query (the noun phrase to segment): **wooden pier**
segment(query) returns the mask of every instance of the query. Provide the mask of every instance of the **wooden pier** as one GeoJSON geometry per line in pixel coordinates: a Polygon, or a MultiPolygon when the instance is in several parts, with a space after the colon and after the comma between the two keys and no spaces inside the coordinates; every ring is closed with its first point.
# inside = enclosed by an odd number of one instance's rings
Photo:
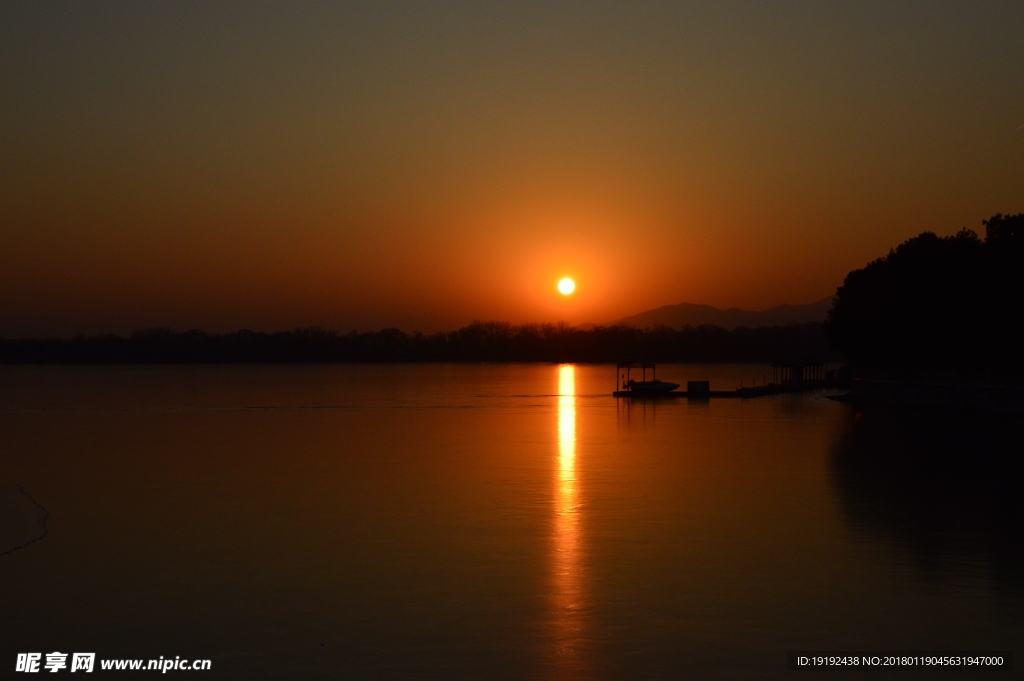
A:
{"type": "MultiPolygon", "coordinates": [[[[791,393],[798,393],[814,390],[839,387],[834,371],[824,371],[824,362],[816,359],[799,358],[773,364],[773,382],[757,386],[746,387],[725,391],[712,391],[708,381],[688,381],[686,391],[671,390],[660,392],[631,391],[626,389],[614,391],[613,396],[634,399],[654,399],[677,398],[699,399],[720,398],[749,398],[791,393]]],[[[617,368],[641,368],[645,371],[654,368],[652,364],[620,363],[617,368]]]]}
{"type": "Polygon", "coordinates": [[[687,390],[653,394],[618,394],[617,397],[624,397],[632,399],[654,399],[677,398],[699,399],[718,398],[749,398],[783,394],[799,393],[822,389],[840,387],[833,382],[824,382],[814,385],[805,385],[797,387],[777,385],[770,383],[763,386],[739,388],[734,390],[722,391],[693,391],[687,390]]]}

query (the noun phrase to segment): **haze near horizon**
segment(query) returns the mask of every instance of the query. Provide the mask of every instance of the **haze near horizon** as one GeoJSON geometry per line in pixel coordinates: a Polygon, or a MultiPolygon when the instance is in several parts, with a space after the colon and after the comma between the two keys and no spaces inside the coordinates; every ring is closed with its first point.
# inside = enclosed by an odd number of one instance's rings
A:
{"type": "Polygon", "coordinates": [[[617,319],[681,301],[750,311],[815,301],[832,294],[847,274],[924,229],[947,235],[993,214],[1024,211],[1024,43],[1024,7],[1017,3],[708,3],[683,6],[668,3],[336,4],[1,2],[0,7],[0,216],[0,337],[130,332],[141,327],[275,330],[300,326],[437,331],[480,320],[591,322],[617,319]],[[570,296],[555,288],[563,277],[576,282],[570,296]]]}

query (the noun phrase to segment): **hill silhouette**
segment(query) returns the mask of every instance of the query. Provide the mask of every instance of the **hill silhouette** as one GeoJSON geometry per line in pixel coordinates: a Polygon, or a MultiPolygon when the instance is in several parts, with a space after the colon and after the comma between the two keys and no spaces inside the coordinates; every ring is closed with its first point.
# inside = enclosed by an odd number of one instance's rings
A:
{"type": "MultiPolygon", "coordinates": [[[[833,300],[831,296],[812,303],[801,305],[780,305],[764,311],[751,311],[733,307],[723,310],[707,305],[688,303],[668,305],[617,320],[613,324],[633,327],[642,329],[662,326],[676,329],[680,329],[687,326],[696,327],[708,325],[730,330],[740,327],[757,328],[816,322],[824,322],[833,300]]],[[[597,325],[589,324],[582,328],[592,328],[597,325]]]]}

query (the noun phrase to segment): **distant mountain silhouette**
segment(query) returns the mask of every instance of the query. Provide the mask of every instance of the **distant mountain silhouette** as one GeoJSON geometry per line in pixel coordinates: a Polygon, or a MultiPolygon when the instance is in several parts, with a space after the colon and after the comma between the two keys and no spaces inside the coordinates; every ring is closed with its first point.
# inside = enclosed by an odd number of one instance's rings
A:
{"type": "Polygon", "coordinates": [[[723,310],[707,305],[684,303],[676,305],[668,305],[617,320],[612,324],[632,326],[641,329],[662,326],[678,329],[688,325],[695,327],[703,325],[711,325],[730,330],[739,327],[755,328],[787,325],[793,323],[823,322],[832,303],[832,295],[812,303],[803,305],[782,305],[763,311],[751,311],[735,308],[723,310]]]}

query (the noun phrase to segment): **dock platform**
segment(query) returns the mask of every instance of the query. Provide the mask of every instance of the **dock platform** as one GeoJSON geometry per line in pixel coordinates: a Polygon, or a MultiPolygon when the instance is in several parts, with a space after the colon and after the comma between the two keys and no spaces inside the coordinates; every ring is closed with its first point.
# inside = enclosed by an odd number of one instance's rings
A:
{"type": "Polygon", "coordinates": [[[750,398],[781,394],[799,393],[838,387],[834,385],[824,385],[820,384],[801,386],[779,386],[770,384],[766,386],[743,388],[726,391],[672,391],[663,393],[651,394],[636,393],[626,390],[613,392],[613,397],[622,397],[634,399],[654,399],[677,398],[699,399],[718,398],[750,398]]]}

